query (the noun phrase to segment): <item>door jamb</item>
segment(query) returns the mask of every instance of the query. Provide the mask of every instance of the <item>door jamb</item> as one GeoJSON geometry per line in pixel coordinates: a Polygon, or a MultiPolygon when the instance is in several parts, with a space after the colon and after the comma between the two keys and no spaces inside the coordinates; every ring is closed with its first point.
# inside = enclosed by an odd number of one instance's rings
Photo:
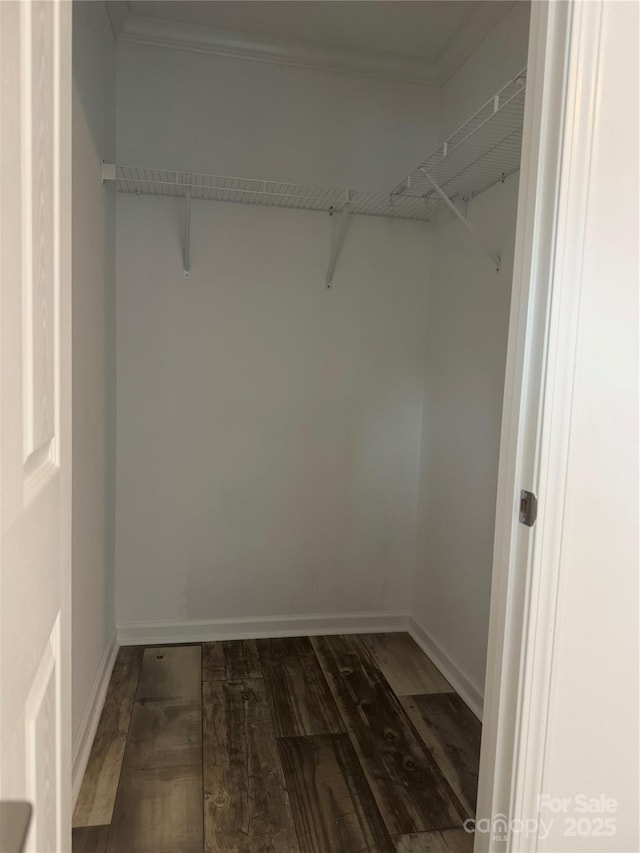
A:
{"type": "Polygon", "coordinates": [[[604,0],[587,3],[567,1],[532,3],[527,89],[513,285],[501,439],[484,713],[475,845],[476,853],[539,850],[537,831],[517,833],[516,822],[539,817],[538,797],[542,792],[547,726],[551,697],[554,644],[573,383],[573,368],[579,311],[580,277],[600,55],[600,33],[604,0]],[[539,504],[538,522],[531,529],[518,523],[519,494],[523,487],[537,493],[539,504]]]}

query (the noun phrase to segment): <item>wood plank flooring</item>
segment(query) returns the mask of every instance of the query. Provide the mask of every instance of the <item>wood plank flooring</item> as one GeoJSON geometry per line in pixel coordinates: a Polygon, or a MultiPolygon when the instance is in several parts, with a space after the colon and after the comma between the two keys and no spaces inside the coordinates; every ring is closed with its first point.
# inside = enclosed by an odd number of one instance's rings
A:
{"type": "Polygon", "coordinates": [[[262,677],[257,648],[255,640],[241,640],[203,643],[202,652],[202,681],[209,681],[255,679],[262,677]]]}
{"type": "Polygon", "coordinates": [[[389,633],[391,634],[367,634],[360,637],[383,672],[393,691],[398,696],[449,692],[453,690],[436,667],[408,634],[389,633]]]}
{"type": "Polygon", "coordinates": [[[258,646],[266,687],[270,701],[277,737],[340,733],[345,729],[309,639],[303,638],[260,640],[258,646]]]}
{"type": "Polygon", "coordinates": [[[398,837],[396,845],[396,853],[473,853],[473,835],[462,829],[453,829],[444,831],[426,832],[398,837]]]}
{"type": "Polygon", "coordinates": [[[110,827],[108,824],[101,826],[90,826],[74,827],[72,831],[72,843],[74,853],[106,853],[110,827]]]}
{"type": "Polygon", "coordinates": [[[394,851],[393,845],[348,736],[344,734],[286,738],[280,739],[279,746],[288,787],[291,793],[301,853],[316,853],[320,851],[394,851]]]}
{"type": "Polygon", "coordinates": [[[203,853],[203,809],[201,651],[200,646],[160,647],[145,649],[115,804],[107,848],[108,853],[152,853],[183,853],[203,853]]]}
{"type": "Polygon", "coordinates": [[[74,815],[73,853],[394,853],[471,853],[474,839],[462,826],[475,810],[481,726],[432,663],[407,634],[398,634],[232,641],[161,647],[126,647],[120,650],[74,815]]]}
{"type": "Polygon", "coordinates": [[[242,681],[208,682],[203,683],[203,738],[205,849],[208,853],[267,850],[276,853],[292,853],[298,849],[287,789],[279,759],[274,730],[262,678],[242,681]]]}
{"type": "Polygon", "coordinates": [[[401,697],[401,702],[429,750],[444,773],[463,806],[470,815],[475,816],[481,733],[481,724],[456,693],[443,693],[428,695],[401,697]]]}
{"type": "Polygon", "coordinates": [[[461,826],[467,815],[434,759],[403,712],[402,706],[372,658],[363,652],[363,644],[357,636],[318,637],[313,644],[369,783],[391,834],[401,834],[461,826]]]}
{"type": "Polygon", "coordinates": [[[115,799],[144,651],[142,647],[121,647],[117,656],[84,778],[73,815],[73,827],[108,825],[111,821],[115,799]]]}

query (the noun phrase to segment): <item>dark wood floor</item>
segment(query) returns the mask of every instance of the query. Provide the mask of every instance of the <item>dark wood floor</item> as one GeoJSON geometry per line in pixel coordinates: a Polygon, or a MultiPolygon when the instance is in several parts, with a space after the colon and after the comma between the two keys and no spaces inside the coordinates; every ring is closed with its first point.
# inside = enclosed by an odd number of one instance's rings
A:
{"type": "Polygon", "coordinates": [[[461,826],[475,811],[481,725],[407,633],[220,642],[162,647],[121,647],[74,814],[73,853],[387,853],[469,853],[474,839],[461,826]]]}

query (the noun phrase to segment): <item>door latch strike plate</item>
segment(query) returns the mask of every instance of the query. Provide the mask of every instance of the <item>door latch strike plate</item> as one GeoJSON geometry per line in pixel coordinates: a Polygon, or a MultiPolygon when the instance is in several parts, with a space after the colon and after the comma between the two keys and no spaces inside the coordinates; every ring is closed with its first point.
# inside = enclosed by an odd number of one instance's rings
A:
{"type": "Polygon", "coordinates": [[[523,524],[529,527],[532,527],[536,520],[537,514],[537,499],[534,493],[526,490],[521,490],[520,495],[520,500],[519,521],[523,524]]]}

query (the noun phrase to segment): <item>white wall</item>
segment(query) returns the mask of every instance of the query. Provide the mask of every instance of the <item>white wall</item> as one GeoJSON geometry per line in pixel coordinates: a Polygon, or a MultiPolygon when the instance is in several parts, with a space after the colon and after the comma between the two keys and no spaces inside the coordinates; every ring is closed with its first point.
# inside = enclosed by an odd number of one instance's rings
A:
{"type": "Polygon", "coordinates": [[[440,96],[439,88],[240,60],[183,51],[119,43],[118,48],[118,160],[124,164],[371,190],[389,191],[437,145],[440,96]]]}
{"type": "MultiPolygon", "coordinates": [[[[413,615],[421,639],[455,679],[456,686],[477,711],[481,707],[485,675],[499,446],[519,177],[517,173],[469,203],[468,216],[472,225],[503,258],[500,274],[457,219],[447,215],[434,227],[428,318],[426,330],[427,352],[416,575],[413,592],[413,615]]],[[[455,128],[527,63],[529,4],[517,2],[443,89],[443,121],[448,130],[455,128]]]]}
{"type": "Polygon", "coordinates": [[[576,264],[575,288],[581,287],[561,553],[560,585],[542,792],[551,797],[571,798],[566,814],[542,810],[543,819],[555,818],[551,834],[538,848],[549,852],[589,851],[626,853],[639,849],[638,820],[638,665],[639,661],[638,576],[638,473],[639,469],[638,376],[638,177],[639,123],[638,102],[638,5],[630,3],[603,3],[602,57],[582,265],[576,264]],[[615,812],[583,814],[575,813],[572,798],[581,793],[596,798],[602,794],[617,801],[615,812]],[[589,822],[599,817],[614,818],[616,834],[606,838],[589,831],[589,822]],[[586,818],[587,835],[565,836],[565,816],[586,818]]]}
{"type": "Polygon", "coordinates": [[[76,1],[73,12],[73,298],[73,530],[72,534],[73,592],[73,736],[76,746],[89,706],[100,662],[114,630],[114,593],[115,403],[115,196],[113,187],[100,185],[100,161],[115,156],[115,43],[104,3],[76,1]]]}
{"type": "MultiPolygon", "coordinates": [[[[322,286],[329,254],[329,215],[194,202],[191,277],[187,282],[181,274],[181,204],[164,199],[118,197],[118,379],[117,620],[119,624],[245,619],[327,613],[407,612],[414,562],[424,364],[424,335],[430,239],[426,224],[355,219],[351,227],[331,292],[322,286]]],[[[118,49],[118,161],[123,163],[388,190],[437,143],[439,92],[436,88],[228,59],[201,54],[121,44],[118,49]]]]}
{"type": "Polygon", "coordinates": [[[527,65],[530,6],[529,0],[516,0],[509,12],[502,18],[469,58],[450,79],[443,88],[442,109],[442,129],[444,138],[454,131],[487,100],[527,65]]]}
{"type": "Polygon", "coordinates": [[[414,557],[424,362],[424,333],[430,241],[426,224],[359,218],[354,219],[331,291],[323,287],[331,224],[324,214],[199,202],[193,205],[192,276],[183,279],[178,231],[181,203],[141,196],[118,197],[118,392],[117,623],[162,622],[243,618],[249,623],[266,616],[406,611],[414,557]]]}
{"type": "MultiPolygon", "coordinates": [[[[131,623],[330,612],[408,610],[410,582],[418,550],[414,613],[481,692],[487,628],[495,486],[517,182],[516,177],[470,206],[506,259],[499,277],[455,222],[438,225],[432,300],[437,314],[426,324],[424,302],[430,270],[426,227],[365,221],[355,223],[333,294],[321,292],[329,240],[327,216],[199,205],[194,208],[194,275],[186,285],[180,274],[180,206],[165,200],[118,199],[118,483],[117,622],[131,623]],[[349,461],[360,449],[365,421],[379,417],[380,399],[402,401],[402,447],[394,447],[392,414],[350,472],[349,461]],[[467,545],[461,546],[459,529],[441,521],[459,516],[463,504],[450,493],[444,460],[452,461],[457,477],[471,476],[467,545]],[[386,327],[384,298],[391,276],[394,298],[403,293],[391,338],[363,334],[357,310],[367,305],[373,326],[386,327]],[[287,331],[276,335],[242,313],[257,310],[246,301],[262,279],[259,302],[287,331]],[[474,421],[451,424],[451,402],[468,392],[474,421]],[[323,444],[298,438],[324,417],[333,426],[323,444]],[[393,492],[370,497],[381,465],[393,492]],[[259,377],[242,393],[245,370],[255,365],[259,346],[259,377]],[[414,526],[417,477],[421,477],[420,530],[414,526]],[[344,329],[337,362],[329,328],[344,329]],[[433,387],[425,412],[420,408],[427,371],[433,387]],[[341,363],[343,392],[328,385],[341,363]],[[443,608],[456,607],[460,617],[441,619],[443,608]],[[243,413],[254,421],[241,430],[234,424],[243,413]],[[315,480],[314,492],[301,501],[305,483],[315,480]],[[379,460],[369,474],[361,465],[375,456],[379,460]],[[469,364],[482,388],[469,386],[469,364]],[[349,399],[346,389],[357,387],[362,400],[349,399]],[[236,415],[220,421],[219,405],[236,415]],[[354,301],[345,317],[344,290],[354,301]],[[185,301],[185,291],[199,294],[195,304],[185,301]],[[467,321],[471,334],[456,338],[467,321]],[[283,424],[283,408],[295,409],[283,424]],[[181,401],[171,415],[170,399],[181,401]],[[422,434],[422,416],[431,434],[422,434]]],[[[118,159],[120,163],[378,189],[390,188],[438,143],[441,99],[445,123],[452,128],[526,64],[529,4],[516,4],[443,90],[129,44],[118,46],[118,159]]]]}
{"type": "Polygon", "coordinates": [[[469,207],[469,221],[483,234],[490,245],[501,249],[502,263],[500,274],[458,221],[446,220],[434,228],[428,316],[426,330],[427,352],[421,470],[421,494],[418,525],[418,560],[413,593],[413,617],[430,636],[449,664],[471,684],[476,705],[483,691],[490,595],[498,461],[518,188],[518,174],[480,195],[469,207]]]}

